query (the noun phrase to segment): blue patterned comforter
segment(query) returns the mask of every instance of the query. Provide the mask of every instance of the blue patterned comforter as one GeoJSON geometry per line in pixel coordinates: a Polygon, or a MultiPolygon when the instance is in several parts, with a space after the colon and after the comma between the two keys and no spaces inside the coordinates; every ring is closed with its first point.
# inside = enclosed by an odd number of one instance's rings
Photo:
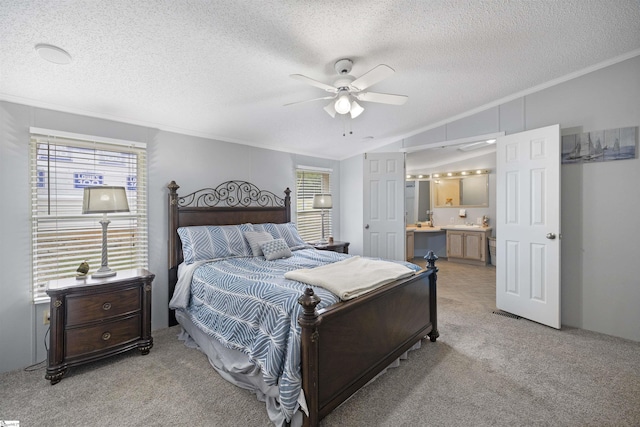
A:
{"type": "MultiPolygon", "coordinates": [[[[172,300],[172,308],[183,308],[197,326],[229,348],[240,351],[261,368],[265,382],[269,385],[277,385],[279,390],[279,400],[286,419],[290,420],[297,409],[302,380],[300,368],[300,329],[297,320],[302,308],[297,301],[308,285],[283,278],[285,272],[302,268],[310,268],[342,260],[350,256],[330,251],[319,251],[311,248],[293,251],[293,257],[267,262],[264,257],[245,257],[221,259],[205,263],[195,269],[191,282],[191,294],[188,302],[178,303],[172,300]]],[[[323,288],[314,287],[314,291],[321,299],[318,309],[338,302],[339,298],[323,288]]],[[[402,263],[415,270],[420,268],[412,264],[402,263]]]]}

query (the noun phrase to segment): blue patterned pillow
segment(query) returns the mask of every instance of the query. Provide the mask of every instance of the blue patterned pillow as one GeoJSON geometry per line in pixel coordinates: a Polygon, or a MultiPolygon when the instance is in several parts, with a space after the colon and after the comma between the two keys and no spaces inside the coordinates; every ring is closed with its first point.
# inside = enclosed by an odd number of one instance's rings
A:
{"type": "Polygon", "coordinates": [[[267,231],[272,235],[274,239],[284,239],[290,249],[295,249],[302,246],[308,246],[298,233],[297,227],[294,223],[290,222],[289,223],[275,224],[276,223],[253,224],[253,230],[258,232],[267,231]]]}
{"type": "Polygon", "coordinates": [[[178,233],[181,239],[184,261],[187,265],[197,261],[238,256],[251,256],[252,252],[244,237],[244,232],[252,231],[252,224],[241,224],[239,225],[217,226],[204,226],[182,227],[178,228],[178,233]]]}
{"type": "Polygon", "coordinates": [[[266,260],[272,260],[291,257],[292,253],[284,239],[274,239],[260,244],[260,248],[264,254],[266,260]]]}

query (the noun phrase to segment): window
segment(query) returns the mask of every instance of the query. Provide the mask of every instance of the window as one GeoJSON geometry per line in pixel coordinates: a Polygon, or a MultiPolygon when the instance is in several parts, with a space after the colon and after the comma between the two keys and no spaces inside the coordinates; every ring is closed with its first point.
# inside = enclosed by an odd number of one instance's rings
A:
{"type": "Polygon", "coordinates": [[[146,268],[148,264],[146,182],[146,145],[142,143],[112,140],[31,128],[30,164],[32,243],[32,274],[33,300],[37,302],[48,299],[45,290],[48,281],[75,276],[77,268],[82,261],[87,260],[90,266],[90,274],[101,266],[102,228],[100,224],[101,214],[82,215],[82,209],[84,187],[98,185],[109,185],[122,186],[126,189],[130,212],[107,215],[110,221],[107,238],[109,265],[114,271],[141,267],[146,268]]]}
{"type": "MultiPolygon", "coordinates": [[[[296,199],[297,227],[300,235],[306,241],[317,241],[321,239],[322,229],[322,211],[318,209],[313,209],[313,198],[315,194],[322,193],[331,193],[330,170],[320,170],[306,169],[301,167],[297,170],[296,191],[296,199]]],[[[332,227],[331,212],[326,210],[324,217],[325,238],[332,234],[332,227]]]]}

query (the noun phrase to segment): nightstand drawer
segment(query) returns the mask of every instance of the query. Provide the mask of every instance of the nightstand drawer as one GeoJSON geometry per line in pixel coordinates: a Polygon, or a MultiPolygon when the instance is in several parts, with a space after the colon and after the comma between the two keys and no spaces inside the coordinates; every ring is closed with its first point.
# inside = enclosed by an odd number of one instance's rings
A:
{"type": "Polygon", "coordinates": [[[65,352],[65,358],[71,358],[77,356],[86,355],[90,353],[125,344],[139,339],[141,335],[141,323],[140,314],[118,321],[104,323],[90,327],[71,329],[65,330],[65,339],[66,343],[65,352]]]}
{"type": "Polygon", "coordinates": [[[127,289],[110,292],[99,293],[91,295],[75,296],[69,296],[67,300],[67,305],[66,322],[67,326],[81,325],[88,322],[102,320],[125,314],[134,312],[140,309],[140,287],[136,286],[127,289]]]}

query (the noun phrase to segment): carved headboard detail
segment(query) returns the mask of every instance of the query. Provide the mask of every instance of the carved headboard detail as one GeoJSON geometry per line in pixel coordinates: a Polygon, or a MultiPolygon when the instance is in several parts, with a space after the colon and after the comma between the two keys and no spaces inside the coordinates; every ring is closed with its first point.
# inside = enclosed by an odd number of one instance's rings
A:
{"type": "MultiPolygon", "coordinates": [[[[233,180],[222,183],[215,188],[204,188],[183,197],[176,197],[178,207],[221,207],[225,206],[234,208],[255,206],[264,207],[285,207],[285,203],[286,196],[289,196],[290,190],[285,190],[285,198],[281,198],[272,192],[264,190],[260,190],[257,186],[249,182],[233,180]]],[[[180,188],[173,180],[169,186],[170,190],[180,188]]]]}

